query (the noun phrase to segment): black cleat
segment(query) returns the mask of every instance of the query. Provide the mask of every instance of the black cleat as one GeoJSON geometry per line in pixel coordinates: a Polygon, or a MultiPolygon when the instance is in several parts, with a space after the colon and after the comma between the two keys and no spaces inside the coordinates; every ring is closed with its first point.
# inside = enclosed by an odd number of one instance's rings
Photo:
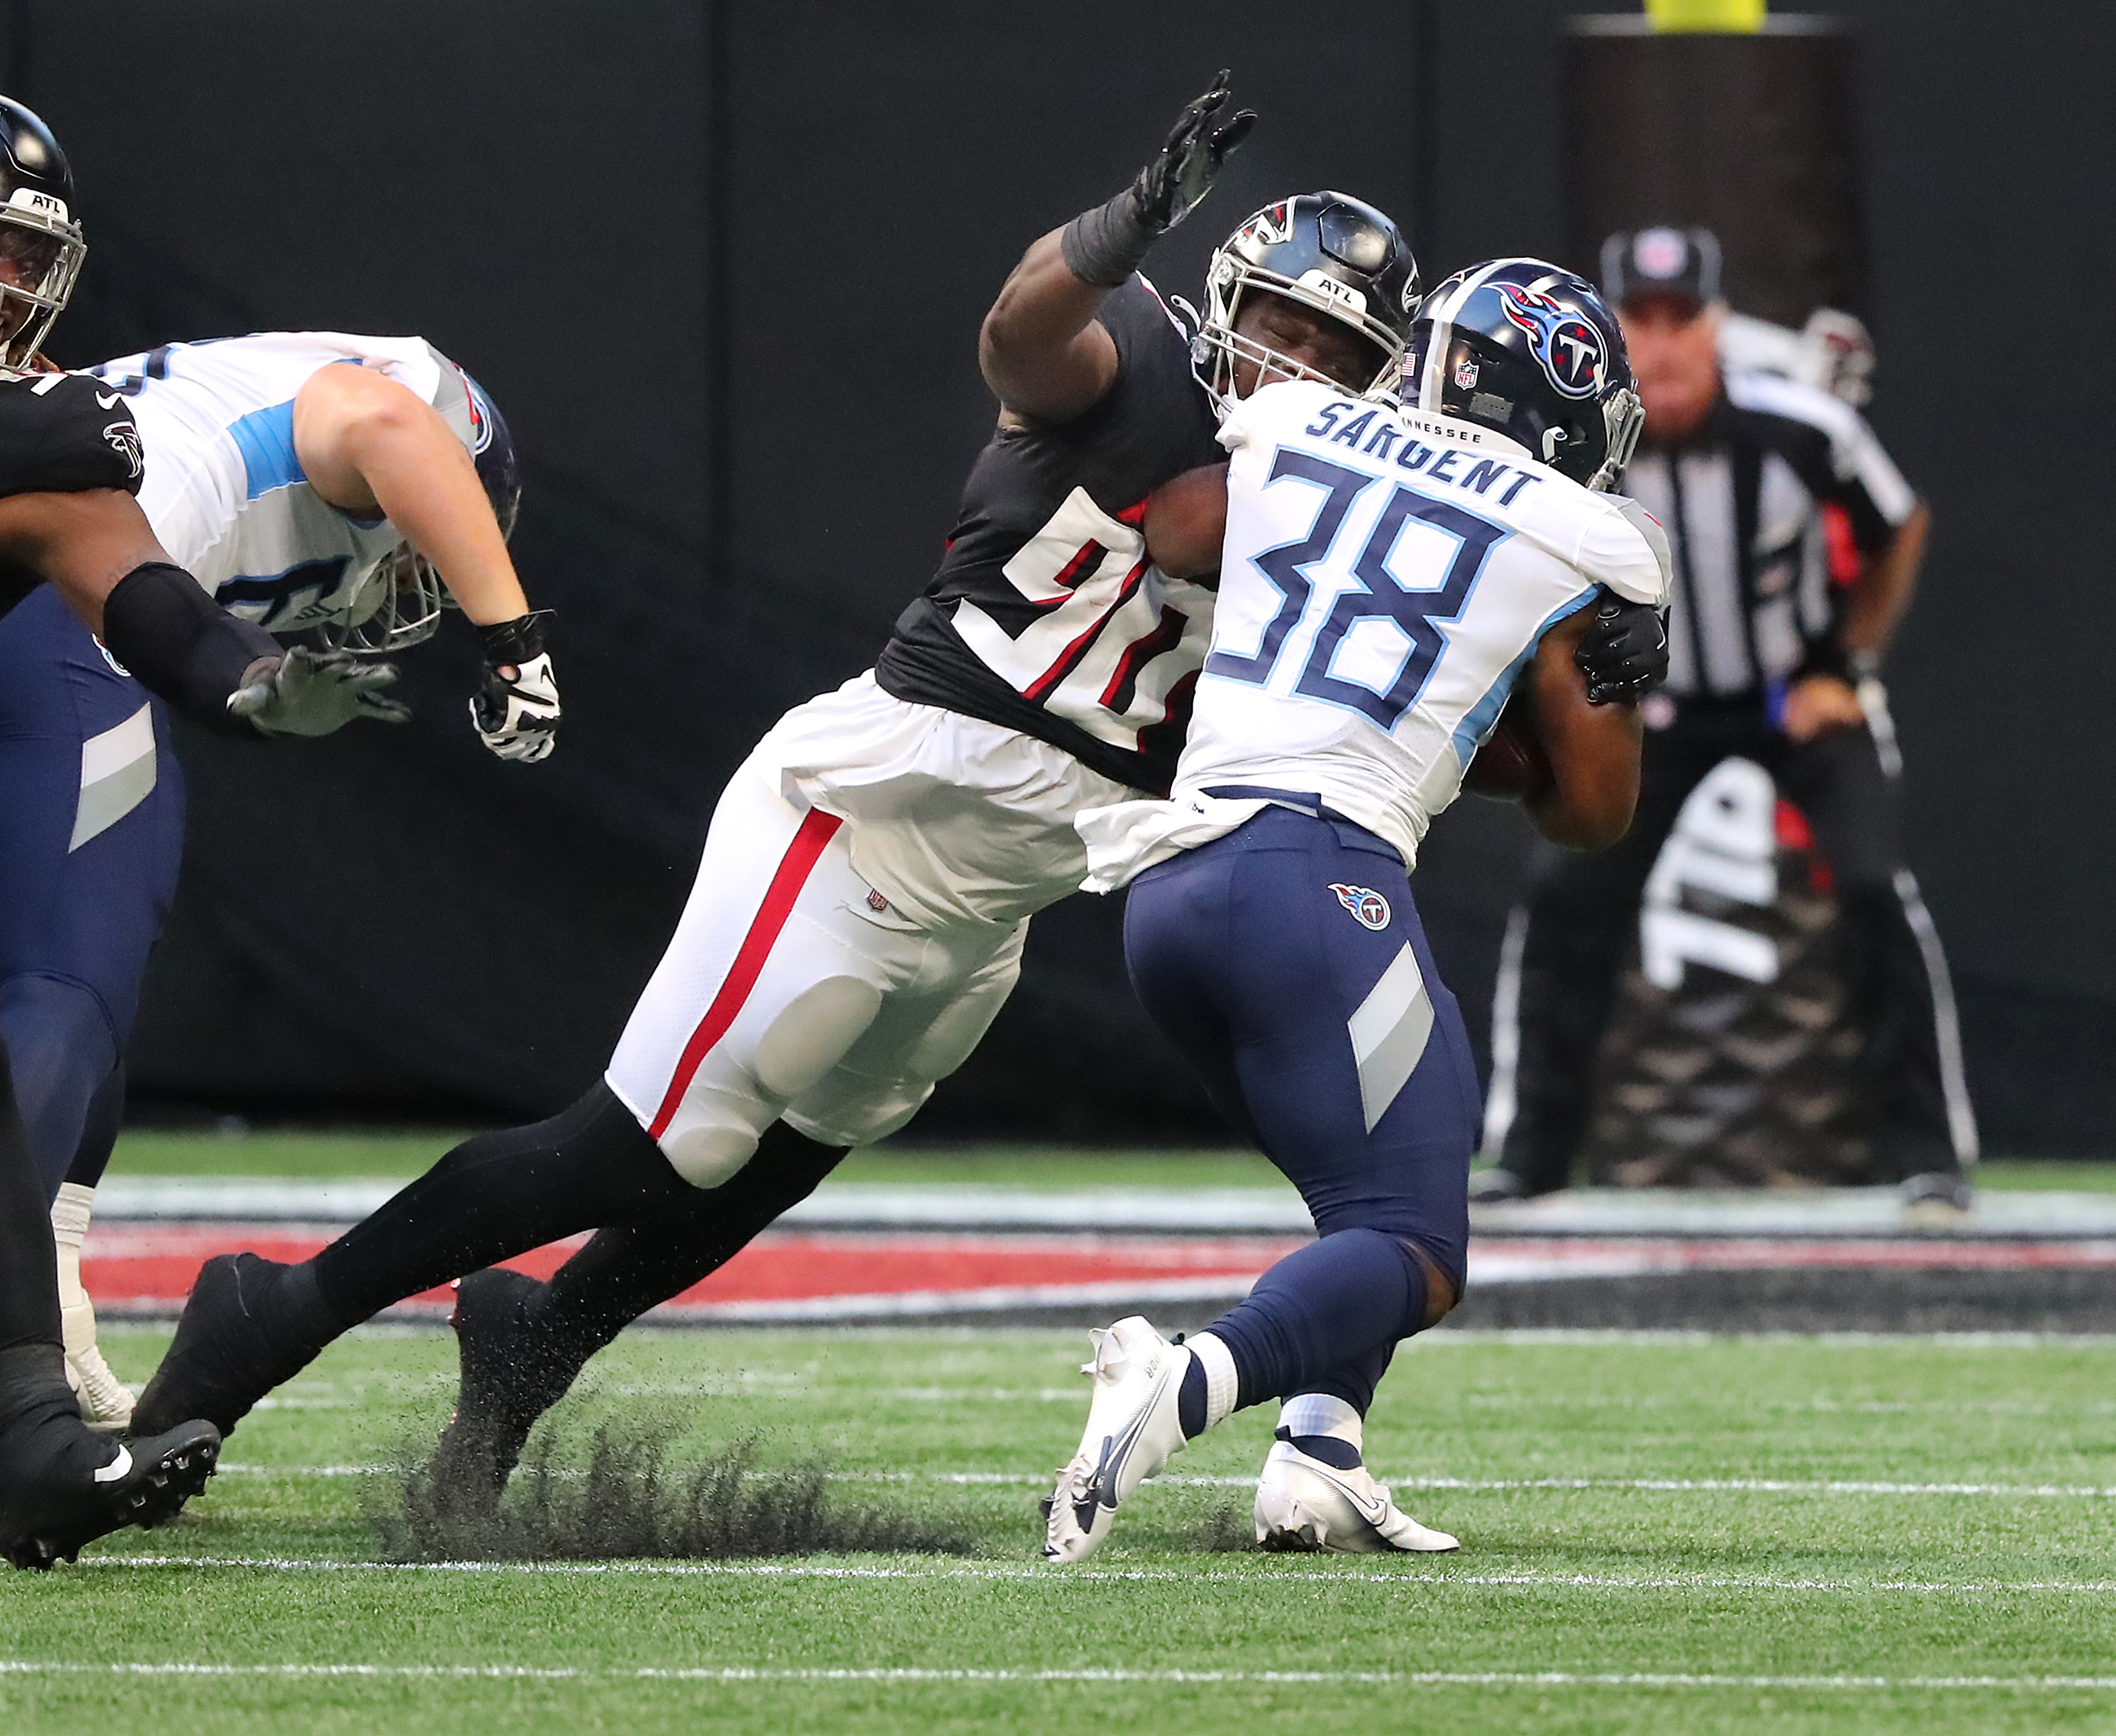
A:
{"type": "Polygon", "coordinates": [[[204,1264],[186,1302],[171,1347],[136,1405],[131,1432],[140,1436],[172,1429],[187,1418],[205,1417],[225,1436],[260,1399],[311,1361],[323,1346],[311,1338],[315,1324],[287,1305],[283,1287],[297,1269],[244,1252],[214,1257],[204,1264]]]}
{"type": "Polygon", "coordinates": [[[503,1268],[490,1268],[469,1274],[458,1283],[452,1324],[458,1339],[460,1381],[457,1409],[440,1438],[428,1472],[435,1494],[462,1515],[472,1516],[494,1513],[536,1420],[565,1393],[586,1358],[565,1353],[527,1320],[527,1305],[544,1287],[538,1280],[503,1268]]]}
{"type": "Polygon", "coordinates": [[[64,1408],[54,1404],[43,1416],[19,1420],[0,1434],[0,1552],[16,1568],[45,1571],[59,1560],[73,1561],[84,1545],[129,1525],[154,1527],[172,1519],[214,1473],[220,1448],[220,1433],[209,1422],[196,1420],[152,1438],[116,1443],[92,1431],[64,1408]]]}

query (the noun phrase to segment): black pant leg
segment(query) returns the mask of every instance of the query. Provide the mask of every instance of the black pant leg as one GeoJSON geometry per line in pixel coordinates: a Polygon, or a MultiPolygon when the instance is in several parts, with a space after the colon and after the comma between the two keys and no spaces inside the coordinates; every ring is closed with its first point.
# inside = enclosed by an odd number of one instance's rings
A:
{"type": "Polygon", "coordinates": [[[1648,732],[1644,745],[1640,800],[1631,827],[1623,839],[1604,852],[1557,854],[1537,877],[1530,893],[1520,983],[1515,1115],[1505,1139],[1500,1162],[1533,1193],[1564,1187],[1585,1128],[1594,1082],[1594,1069],[1622,962],[1636,930],[1644,885],[1687,795],[1724,754],[1725,730],[1718,719],[1680,716],[1666,729],[1648,732]]]}
{"type": "Polygon", "coordinates": [[[45,1192],[18,1120],[4,1043],[0,1043],[0,1352],[42,1346],[53,1352],[53,1372],[61,1337],[55,1252],[45,1192]]]}
{"type": "Polygon", "coordinates": [[[1925,950],[1911,919],[1898,874],[1902,867],[1898,786],[1883,769],[1872,734],[1864,728],[1830,733],[1806,744],[1784,744],[1776,768],[1786,794],[1807,816],[1834,881],[1839,906],[1839,925],[1852,1013],[1862,1034],[1857,1066],[1861,1091],[1874,1121],[1876,1157],[1882,1171],[1898,1177],[1958,1171],[1961,1163],[1950,1122],[1940,1048],[1940,1012],[1925,950]]]}

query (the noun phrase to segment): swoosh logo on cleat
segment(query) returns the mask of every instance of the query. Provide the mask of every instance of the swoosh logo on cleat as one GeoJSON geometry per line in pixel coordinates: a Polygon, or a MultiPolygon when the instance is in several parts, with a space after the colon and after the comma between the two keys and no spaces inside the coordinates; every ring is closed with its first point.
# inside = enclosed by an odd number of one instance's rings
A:
{"type": "Polygon", "coordinates": [[[128,1448],[122,1444],[118,1448],[117,1457],[106,1466],[92,1472],[93,1480],[99,1485],[120,1481],[131,1471],[133,1462],[128,1448]]]}
{"type": "Polygon", "coordinates": [[[1388,1514],[1388,1502],[1378,1498],[1370,1500],[1351,1485],[1336,1476],[1327,1475],[1328,1467],[1322,1467],[1326,1480],[1349,1499],[1360,1515],[1368,1523],[1378,1528],[1388,1514]]]}

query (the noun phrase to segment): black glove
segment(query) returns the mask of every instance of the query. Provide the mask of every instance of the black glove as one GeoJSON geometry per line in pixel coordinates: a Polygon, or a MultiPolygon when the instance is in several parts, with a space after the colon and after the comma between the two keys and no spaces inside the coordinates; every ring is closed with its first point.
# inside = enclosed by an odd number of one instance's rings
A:
{"type": "Polygon", "coordinates": [[[385,689],[398,679],[395,665],[340,651],[317,651],[297,645],[273,661],[260,661],[248,679],[225,702],[229,715],[246,719],[266,735],[321,736],[362,716],[397,724],[407,721],[411,712],[402,703],[386,697],[385,689]]]}
{"type": "Polygon", "coordinates": [[[543,626],[552,611],[544,610],[477,629],[483,644],[485,665],[479,693],[470,702],[473,722],[485,745],[501,759],[531,762],[546,757],[554,748],[562,708],[550,656],[545,647],[543,626]]]}
{"type": "Polygon", "coordinates": [[[1669,662],[1665,611],[1604,593],[1592,624],[1576,648],[1575,661],[1587,680],[1589,703],[1596,706],[1641,698],[1665,679],[1669,662]]]}
{"type": "Polygon", "coordinates": [[[1240,110],[1217,126],[1218,113],[1230,99],[1228,70],[1221,69],[1212,88],[1185,108],[1160,151],[1139,173],[1133,184],[1111,200],[1075,218],[1061,235],[1061,248],[1068,269],[1083,283],[1111,288],[1125,282],[1159,237],[1180,223],[1203,198],[1228,154],[1244,140],[1258,117],[1253,111],[1240,110]]]}

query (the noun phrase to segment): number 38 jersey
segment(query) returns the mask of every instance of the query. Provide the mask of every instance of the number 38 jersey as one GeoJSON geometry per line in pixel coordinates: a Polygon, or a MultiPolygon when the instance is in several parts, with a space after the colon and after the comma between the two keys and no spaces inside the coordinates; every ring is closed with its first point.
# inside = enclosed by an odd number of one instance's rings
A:
{"type": "Polygon", "coordinates": [[[1505,435],[1448,417],[1354,401],[1316,384],[1270,385],[1235,408],[1219,436],[1232,454],[1217,620],[1171,803],[1122,804],[1082,817],[1097,889],[1108,889],[1152,862],[1230,831],[1274,791],[1309,795],[1394,845],[1410,864],[1432,817],[1447,807],[1545,632],[1608,589],[1637,603],[1664,604],[1668,584],[1666,543],[1658,525],[1632,501],[1589,490],[1539,463],[1505,435]]]}
{"type": "Polygon", "coordinates": [[[1116,384],[1092,409],[1069,423],[1004,426],[980,456],[965,485],[957,521],[936,579],[904,614],[875,668],[877,684],[894,698],[964,713],[1051,743],[1104,776],[1157,794],[1167,790],[1212,622],[1212,592],[1163,576],[1146,560],[1142,527],[1145,496],[1171,477],[1218,459],[1212,402],[1191,370],[1189,326],[1137,276],[1106,297],[1097,316],[1113,338],[1120,364],[1116,384]]]}

